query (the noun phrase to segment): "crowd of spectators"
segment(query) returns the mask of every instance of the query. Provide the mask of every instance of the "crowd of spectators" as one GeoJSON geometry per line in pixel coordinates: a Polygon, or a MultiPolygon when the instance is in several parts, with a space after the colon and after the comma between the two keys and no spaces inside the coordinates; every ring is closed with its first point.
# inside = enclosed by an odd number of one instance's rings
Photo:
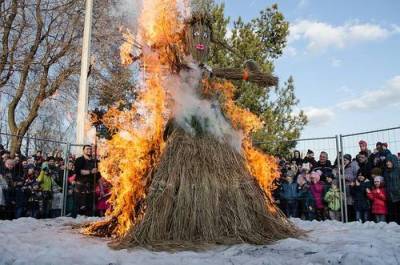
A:
{"type": "Polygon", "coordinates": [[[105,180],[101,178],[97,170],[97,162],[92,155],[92,147],[88,145],[84,146],[82,156],[77,158],[70,154],[66,165],[61,152],[57,151],[50,155],[44,154],[39,150],[32,157],[26,157],[18,153],[11,157],[10,153],[0,145],[0,219],[11,219],[23,217],[44,218],[52,218],[60,216],[63,205],[63,197],[64,175],[67,171],[66,180],[67,178],[66,212],[67,216],[77,217],[77,214],[91,216],[103,216],[108,207],[107,202],[110,190],[109,184],[105,180]]]}
{"type": "Polygon", "coordinates": [[[341,221],[342,211],[347,207],[348,221],[357,221],[396,222],[400,225],[400,182],[399,155],[391,154],[387,143],[377,142],[374,151],[369,150],[366,141],[360,140],[359,144],[360,150],[354,158],[349,154],[344,154],[342,163],[342,154],[332,164],[328,157],[328,152],[321,152],[317,161],[312,150],[308,150],[303,158],[299,151],[295,151],[290,159],[280,159],[281,177],[276,180],[276,188],[274,192],[275,201],[287,216],[301,218],[305,220],[324,220],[328,219],[341,221]],[[339,176],[343,176],[343,181],[339,181],[339,176]]]}
{"type": "MultiPolygon", "coordinates": [[[[341,220],[341,212],[346,206],[349,221],[373,221],[380,222],[393,221],[400,224],[400,176],[399,157],[390,152],[387,144],[378,142],[374,151],[369,150],[366,141],[359,141],[360,150],[354,158],[349,154],[343,154],[343,164],[340,156],[333,163],[329,160],[327,152],[320,152],[318,162],[314,156],[314,152],[309,149],[303,158],[298,150],[288,159],[279,159],[281,175],[275,184],[276,188],[273,194],[275,202],[288,217],[295,217],[307,220],[341,220]],[[344,176],[344,181],[339,182],[339,176],[344,176]]],[[[107,200],[110,196],[110,184],[101,177],[97,169],[97,162],[91,146],[85,145],[82,151],[82,156],[76,158],[72,154],[68,157],[66,165],[61,152],[57,151],[50,156],[38,151],[31,157],[25,157],[19,153],[11,157],[9,152],[0,145],[0,219],[12,219],[22,217],[45,218],[52,218],[60,216],[63,205],[63,186],[66,186],[66,215],[74,218],[78,215],[95,216],[103,216],[108,208],[107,200]],[[66,185],[63,183],[66,176],[66,185]]]]}

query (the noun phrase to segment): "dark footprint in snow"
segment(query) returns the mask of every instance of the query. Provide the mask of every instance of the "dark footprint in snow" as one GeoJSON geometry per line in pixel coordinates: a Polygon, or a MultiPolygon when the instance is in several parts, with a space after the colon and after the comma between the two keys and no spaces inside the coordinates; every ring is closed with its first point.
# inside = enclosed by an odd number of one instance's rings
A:
{"type": "Polygon", "coordinates": [[[319,252],[314,252],[310,251],[312,252],[305,252],[304,254],[305,256],[309,255],[313,255],[318,253],[319,252]]]}

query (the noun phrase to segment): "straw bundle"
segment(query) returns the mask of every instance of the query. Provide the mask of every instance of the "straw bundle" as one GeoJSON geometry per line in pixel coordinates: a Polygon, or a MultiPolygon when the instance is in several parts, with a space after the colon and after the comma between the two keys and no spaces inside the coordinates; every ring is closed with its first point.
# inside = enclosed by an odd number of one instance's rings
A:
{"type": "Polygon", "coordinates": [[[264,73],[257,71],[250,71],[246,69],[238,68],[216,68],[215,70],[214,68],[212,73],[214,77],[221,78],[231,80],[244,80],[258,84],[258,85],[267,87],[276,86],[278,83],[278,78],[268,73],[264,73]]]}
{"type": "Polygon", "coordinates": [[[299,236],[300,232],[277,210],[273,213],[266,208],[266,196],[253,177],[248,173],[243,157],[239,154],[228,144],[221,143],[210,135],[191,136],[180,129],[175,129],[169,137],[166,149],[156,170],[145,201],[145,214],[139,218],[135,225],[127,235],[111,246],[118,249],[139,246],[159,250],[195,249],[202,249],[211,245],[220,244],[228,245],[240,243],[261,244],[269,243],[276,240],[299,236]]]}

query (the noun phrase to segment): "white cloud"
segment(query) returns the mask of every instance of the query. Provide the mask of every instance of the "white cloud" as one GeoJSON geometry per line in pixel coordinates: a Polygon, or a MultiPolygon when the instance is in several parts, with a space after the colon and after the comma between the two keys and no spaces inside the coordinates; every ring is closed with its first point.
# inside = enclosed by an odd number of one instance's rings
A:
{"type": "Polygon", "coordinates": [[[354,90],[353,90],[346,85],[344,85],[335,90],[336,92],[337,93],[345,97],[346,98],[350,97],[354,97],[355,95],[354,90]]]}
{"type": "Polygon", "coordinates": [[[308,125],[315,127],[319,127],[327,124],[331,121],[332,121],[335,116],[335,114],[331,109],[327,108],[307,107],[303,109],[307,117],[309,122],[308,125]]]}
{"type": "Polygon", "coordinates": [[[398,25],[393,24],[392,27],[393,27],[393,31],[397,33],[400,33],[400,26],[398,25]]]}
{"type": "Polygon", "coordinates": [[[309,1],[310,0],[299,0],[298,5],[297,3],[297,8],[304,8],[308,5],[309,1]]]}
{"type": "Polygon", "coordinates": [[[363,42],[382,40],[387,38],[393,34],[399,33],[395,25],[390,28],[386,28],[377,24],[353,22],[338,26],[336,26],[323,22],[307,20],[301,20],[292,24],[290,27],[289,43],[301,40],[305,40],[307,43],[307,49],[310,51],[323,51],[329,48],[344,48],[351,44],[363,42]]]}
{"type": "Polygon", "coordinates": [[[331,66],[336,68],[341,66],[342,64],[342,60],[336,58],[332,58],[331,62],[331,66]]]}
{"type": "Polygon", "coordinates": [[[358,97],[350,100],[344,101],[338,104],[339,107],[344,110],[363,110],[368,109],[372,110],[377,107],[393,105],[400,103],[400,74],[388,81],[384,87],[380,89],[375,90],[367,91],[365,93],[358,97]]]}

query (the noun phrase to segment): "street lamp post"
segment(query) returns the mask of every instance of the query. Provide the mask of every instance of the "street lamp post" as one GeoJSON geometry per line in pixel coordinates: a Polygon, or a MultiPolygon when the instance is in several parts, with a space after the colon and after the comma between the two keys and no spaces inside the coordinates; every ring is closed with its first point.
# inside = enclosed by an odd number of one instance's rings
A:
{"type": "Polygon", "coordinates": [[[91,34],[92,20],[93,0],[86,0],[85,15],[84,28],[82,49],[81,68],[79,91],[78,103],[77,114],[76,137],[76,144],[85,144],[86,138],[85,124],[86,124],[88,116],[88,76],[90,61],[90,50],[91,34]]]}

